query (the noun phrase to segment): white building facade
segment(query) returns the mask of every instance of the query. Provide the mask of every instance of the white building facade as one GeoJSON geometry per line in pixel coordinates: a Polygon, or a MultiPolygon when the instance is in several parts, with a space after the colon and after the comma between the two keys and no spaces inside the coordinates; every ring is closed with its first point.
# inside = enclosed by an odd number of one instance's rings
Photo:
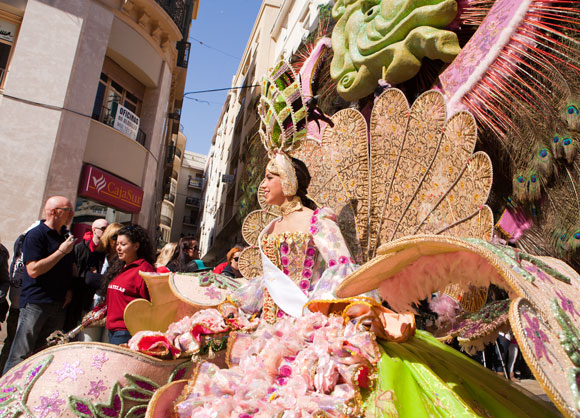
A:
{"type": "Polygon", "coordinates": [[[206,181],[204,191],[205,200],[201,226],[200,243],[202,258],[209,264],[216,263],[224,259],[226,253],[234,244],[243,244],[240,230],[242,220],[239,215],[244,185],[241,180],[245,171],[257,162],[244,161],[244,155],[250,146],[254,146],[259,125],[257,106],[260,90],[259,86],[262,77],[279,57],[289,58],[298,48],[306,37],[317,29],[320,7],[332,3],[327,0],[264,0],[257,17],[237,72],[232,79],[232,87],[224,105],[213,137],[206,167],[206,181]]]}

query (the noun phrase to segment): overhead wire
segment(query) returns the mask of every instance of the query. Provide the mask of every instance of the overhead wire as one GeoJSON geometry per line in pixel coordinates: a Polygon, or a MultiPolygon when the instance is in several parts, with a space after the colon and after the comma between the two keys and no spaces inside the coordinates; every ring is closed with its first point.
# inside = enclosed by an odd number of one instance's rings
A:
{"type": "Polygon", "coordinates": [[[241,58],[228,53],[217,48],[213,47],[202,41],[191,36],[188,38],[200,44],[201,45],[220,53],[229,57],[237,60],[241,60],[241,58]]]}

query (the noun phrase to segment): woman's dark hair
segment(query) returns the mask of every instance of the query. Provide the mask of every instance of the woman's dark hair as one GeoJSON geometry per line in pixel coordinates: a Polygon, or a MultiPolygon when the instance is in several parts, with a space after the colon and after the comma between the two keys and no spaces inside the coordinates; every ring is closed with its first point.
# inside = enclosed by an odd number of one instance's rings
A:
{"type": "Polygon", "coordinates": [[[176,272],[187,272],[187,266],[192,260],[189,258],[188,251],[190,248],[192,241],[198,241],[195,237],[190,235],[181,238],[179,242],[178,247],[175,253],[173,258],[167,266],[171,271],[176,272]]]}
{"type": "Polygon", "coordinates": [[[311,177],[305,164],[300,160],[293,158],[291,158],[293,166],[295,170],[297,179],[298,186],[296,194],[301,200],[303,205],[313,210],[317,209],[316,204],[312,200],[307,197],[307,189],[311,181],[311,177]]]}
{"type": "MultiPolygon", "coordinates": [[[[119,229],[116,235],[119,236],[123,235],[127,237],[132,244],[139,243],[139,247],[137,251],[137,259],[143,259],[153,266],[155,260],[152,243],[148,233],[144,228],[136,224],[130,224],[119,229]]],[[[114,259],[104,275],[101,282],[101,287],[97,293],[102,296],[106,294],[108,285],[121,271],[125,265],[125,261],[119,260],[116,255],[114,259]]]]}

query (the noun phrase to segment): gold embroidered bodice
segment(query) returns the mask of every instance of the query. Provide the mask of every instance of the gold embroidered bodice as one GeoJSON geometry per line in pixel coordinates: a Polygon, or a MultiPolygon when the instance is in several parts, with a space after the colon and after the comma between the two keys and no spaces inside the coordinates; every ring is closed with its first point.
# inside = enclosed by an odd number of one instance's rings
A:
{"type": "MultiPolygon", "coordinates": [[[[286,232],[277,234],[264,235],[261,242],[262,248],[265,254],[272,262],[277,267],[294,281],[303,292],[307,294],[311,289],[311,280],[313,277],[313,269],[316,264],[318,252],[315,247],[310,233],[300,232],[286,232]]],[[[278,317],[282,317],[284,314],[278,307],[273,300],[267,290],[265,289],[262,318],[269,323],[274,323],[278,317]]]]}

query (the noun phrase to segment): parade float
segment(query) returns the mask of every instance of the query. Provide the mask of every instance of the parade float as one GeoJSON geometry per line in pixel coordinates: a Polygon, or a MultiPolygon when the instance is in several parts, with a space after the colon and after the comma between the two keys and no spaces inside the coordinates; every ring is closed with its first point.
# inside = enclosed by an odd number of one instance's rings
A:
{"type": "MultiPolygon", "coordinates": [[[[327,267],[358,263],[333,295],[305,302],[317,325],[284,318],[271,328],[259,327],[257,318],[240,316],[232,296],[241,285],[211,274],[146,276],[152,301],[134,301],[125,311],[126,324],[134,337],[127,348],[95,343],[72,343],[49,348],[27,359],[0,379],[0,417],[34,416],[133,417],[191,416],[205,396],[222,398],[227,388],[212,389],[223,368],[249,362],[247,352],[266,339],[268,331],[280,332],[265,354],[283,346],[284,337],[296,343],[295,352],[321,354],[307,342],[320,329],[335,331],[328,345],[349,346],[348,355],[328,358],[328,364],[357,365],[328,386],[317,384],[315,363],[299,363],[313,380],[306,393],[289,390],[295,359],[278,358],[268,371],[275,384],[255,389],[269,395],[258,403],[289,417],[293,400],[303,397],[305,410],[316,403],[312,416],[412,416],[404,402],[381,376],[422,334],[413,336],[414,321],[405,316],[420,302],[441,291],[457,301],[460,311],[473,313],[458,327],[442,330],[441,340],[460,335],[468,352],[492,340],[503,327],[510,326],[535,377],[563,416],[580,416],[580,286],[579,265],[580,223],[577,80],[580,71],[578,35],[579,5],[568,1],[384,1],[340,0],[331,8],[334,25],[331,37],[313,41],[305,60],[295,59],[297,78],[285,62],[278,63],[264,80],[260,112],[266,139],[277,129],[284,134],[291,117],[290,137],[301,132],[300,147],[285,150],[304,162],[312,176],[307,195],[320,207],[331,208],[353,259],[325,261],[327,267]],[[493,306],[484,304],[489,283],[506,290],[511,298],[493,306]],[[380,304],[359,295],[375,291],[397,313],[384,311],[380,304]],[[375,335],[389,354],[390,363],[380,362],[375,335]],[[402,323],[396,334],[388,331],[390,314],[402,323]],[[320,89],[343,100],[326,101],[317,94],[320,89]],[[364,321],[350,326],[365,305],[364,321]],[[336,90],[321,89],[321,80],[336,90]],[[476,315],[487,308],[493,315],[476,315]]],[[[241,230],[249,246],[240,257],[240,269],[249,281],[267,274],[260,248],[263,228],[281,215],[278,208],[268,205],[258,187],[246,186],[261,207],[247,216],[241,230]]],[[[477,375],[471,379],[493,397],[494,379],[477,375]]],[[[445,415],[446,399],[430,398],[433,409],[445,415]]],[[[243,404],[244,395],[232,393],[228,412],[243,404]]],[[[448,358],[439,347],[428,353],[445,365],[448,358]]],[[[540,405],[535,413],[543,417],[552,412],[540,405]]],[[[473,409],[475,415],[485,415],[485,410],[473,409]]],[[[266,416],[257,411],[244,416],[266,416]]]]}

